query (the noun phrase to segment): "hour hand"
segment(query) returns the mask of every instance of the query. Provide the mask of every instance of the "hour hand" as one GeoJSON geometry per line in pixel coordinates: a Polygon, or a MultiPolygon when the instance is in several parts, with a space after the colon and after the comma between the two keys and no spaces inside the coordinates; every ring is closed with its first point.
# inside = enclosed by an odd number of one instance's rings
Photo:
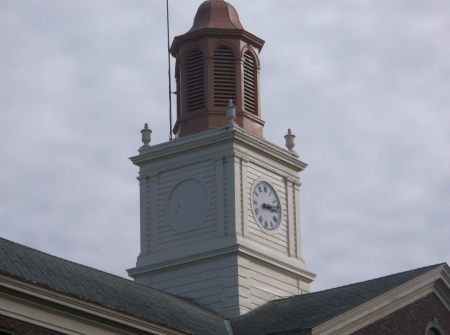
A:
{"type": "Polygon", "coordinates": [[[275,206],[268,204],[263,203],[263,208],[267,208],[272,212],[277,212],[278,214],[279,206],[280,205],[275,206]]]}

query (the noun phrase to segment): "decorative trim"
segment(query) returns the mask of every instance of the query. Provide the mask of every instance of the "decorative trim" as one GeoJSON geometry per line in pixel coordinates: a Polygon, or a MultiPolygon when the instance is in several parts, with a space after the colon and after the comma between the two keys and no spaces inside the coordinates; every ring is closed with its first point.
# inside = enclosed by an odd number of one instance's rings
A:
{"type": "Polygon", "coordinates": [[[436,281],[434,288],[436,294],[441,301],[448,310],[450,313],[450,279],[446,277],[447,273],[443,271],[443,278],[436,281]]]}
{"type": "Polygon", "coordinates": [[[435,329],[439,332],[439,335],[446,335],[442,327],[440,326],[437,318],[435,318],[427,324],[424,335],[428,335],[428,331],[434,328],[435,329]]]}

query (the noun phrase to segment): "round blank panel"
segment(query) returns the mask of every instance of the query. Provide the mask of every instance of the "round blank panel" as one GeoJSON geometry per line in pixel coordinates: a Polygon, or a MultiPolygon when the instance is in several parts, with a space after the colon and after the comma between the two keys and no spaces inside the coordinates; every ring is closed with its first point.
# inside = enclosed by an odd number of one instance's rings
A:
{"type": "Polygon", "coordinates": [[[204,220],[208,212],[209,206],[209,197],[208,192],[204,184],[198,180],[194,179],[187,179],[175,186],[170,195],[167,204],[167,212],[170,226],[175,230],[181,232],[186,232],[197,228],[204,220]]]}

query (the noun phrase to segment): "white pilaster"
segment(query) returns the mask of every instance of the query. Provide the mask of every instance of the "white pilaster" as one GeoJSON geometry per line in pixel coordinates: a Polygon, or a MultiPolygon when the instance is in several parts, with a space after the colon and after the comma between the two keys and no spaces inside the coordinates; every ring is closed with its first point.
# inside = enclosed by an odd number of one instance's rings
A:
{"type": "Polygon", "coordinates": [[[149,223],[148,216],[147,192],[148,192],[147,176],[145,175],[137,178],[139,182],[140,192],[140,256],[147,255],[148,253],[148,227],[149,223]]]}
{"type": "Polygon", "coordinates": [[[241,196],[242,218],[242,233],[244,236],[248,236],[248,222],[246,222],[248,217],[248,206],[247,202],[249,198],[248,199],[248,195],[247,188],[248,190],[247,173],[247,169],[249,160],[247,156],[242,156],[241,159],[241,196]]]}
{"type": "Polygon", "coordinates": [[[159,199],[158,194],[158,174],[155,174],[150,177],[150,194],[151,192],[150,199],[151,209],[150,213],[151,221],[150,225],[151,227],[150,251],[155,252],[159,251],[159,231],[158,208],[159,199]]]}
{"type": "Polygon", "coordinates": [[[221,155],[214,159],[216,170],[216,191],[217,213],[217,236],[223,236],[225,233],[225,217],[224,200],[225,202],[224,193],[224,156],[221,155]]]}
{"type": "Polygon", "coordinates": [[[289,255],[295,257],[296,255],[295,235],[296,231],[294,214],[295,216],[295,209],[293,205],[294,201],[293,196],[293,184],[294,180],[291,178],[285,178],[286,186],[286,204],[287,220],[289,251],[289,255]]]}
{"type": "Polygon", "coordinates": [[[295,180],[294,184],[293,182],[294,187],[295,207],[295,222],[296,244],[296,255],[298,258],[302,258],[301,239],[301,231],[300,210],[300,199],[299,188],[301,185],[300,181],[295,180]]]}
{"type": "Polygon", "coordinates": [[[234,234],[241,231],[242,219],[240,213],[241,196],[240,187],[241,182],[240,179],[240,162],[239,158],[234,155],[229,155],[226,157],[227,161],[227,180],[228,192],[227,196],[228,210],[228,230],[229,234],[234,234]]]}

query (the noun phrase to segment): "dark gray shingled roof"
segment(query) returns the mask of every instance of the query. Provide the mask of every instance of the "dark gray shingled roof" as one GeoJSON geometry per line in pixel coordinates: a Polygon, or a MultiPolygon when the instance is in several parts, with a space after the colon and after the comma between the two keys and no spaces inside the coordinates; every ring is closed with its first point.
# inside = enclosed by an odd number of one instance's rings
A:
{"type": "Polygon", "coordinates": [[[0,270],[14,276],[41,284],[53,289],[61,290],[73,295],[145,318],[199,335],[228,335],[224,319],[211,311],[200,306],[189,300],[172,295],[89,267],[78,264],[32,249],[10,241],[0,238],[0,270]]]}
{"type": "Polygon", "coordinates": [[[425,273],[441,265],[439,264],[397,274],[315,293],[306,294],[278,300],[272,301],[238,318],[231,321],[235,335],[251,335],[288,334],[305,330],[311,329],[372,299],[425,273]]]}

